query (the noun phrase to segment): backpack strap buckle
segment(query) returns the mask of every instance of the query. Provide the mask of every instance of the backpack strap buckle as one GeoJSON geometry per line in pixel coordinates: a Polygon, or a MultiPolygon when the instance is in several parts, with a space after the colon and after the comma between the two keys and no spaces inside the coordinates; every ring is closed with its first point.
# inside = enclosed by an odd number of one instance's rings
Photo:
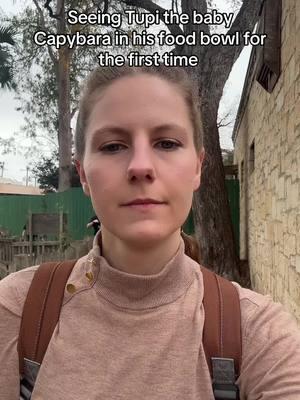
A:
{"type": "Polygon", "coordinates": [[[40,364],[34,361],[24,358],[23,363],[23,373],[20,382],[20,400],[30,400],[31,396],[40,367],[40,364]]]}
{"type": "Polygon", "coordinates": [[[230,358],[222,358],[212,357],[211,360],[212,361],[213,389],[214,395],[216,400],[239,400],[239,391],[238,387],[235,383],[235,375],[234,360],[230,358]]]}

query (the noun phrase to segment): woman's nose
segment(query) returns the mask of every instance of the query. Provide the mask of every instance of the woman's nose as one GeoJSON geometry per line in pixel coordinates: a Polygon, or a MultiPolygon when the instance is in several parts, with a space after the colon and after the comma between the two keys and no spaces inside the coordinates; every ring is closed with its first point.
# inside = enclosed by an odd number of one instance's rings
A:
{"type": "Polygon", "coordinates": [[[150,145],[143,146],[132,150],[132,156],[130,159],[127,171],[128,179],[131,180],[135,179],[140,180],[147,179],[153,180],[155,177],[155,172],[154,163],[152,155],[152,150],[150,145]]]}

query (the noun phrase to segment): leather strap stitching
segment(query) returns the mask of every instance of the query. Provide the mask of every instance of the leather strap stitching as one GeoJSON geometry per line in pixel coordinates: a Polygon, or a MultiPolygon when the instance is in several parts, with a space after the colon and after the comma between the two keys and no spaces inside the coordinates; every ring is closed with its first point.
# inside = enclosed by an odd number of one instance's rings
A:
{"type": "Polygon", "coordinates": [[[57,269],[61,264],[61,262],[58,262],[55,266],[51,272],[51,275],[49,280],[48,283],[42,306],[38,324],[37,329],[34,345],[34,351],[33,349],[32,359],[35,359],[36,357],[38,344],[41,331],[42,324],[42,320],[44,315],[46,304],[46,303],[50,289],[53,279],[54,276],[57,269]]]}
{"type": "Polygon", "coordinates": [[[220,356],[223,357],[224,355],[224,344],[223,340],[224,334],[224,304],[222,295],[223,295],[220,285],[220,283],[219,278],[217,274],[215,274],[215,278],[216,278],[219,295],[220,311],[220,356]]]}

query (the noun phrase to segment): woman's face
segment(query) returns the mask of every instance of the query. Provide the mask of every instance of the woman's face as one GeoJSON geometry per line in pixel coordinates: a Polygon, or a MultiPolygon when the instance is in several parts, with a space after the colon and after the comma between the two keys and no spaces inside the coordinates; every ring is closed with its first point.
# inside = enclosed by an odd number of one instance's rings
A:
{"type": "Polygon", "coordinates": [[[110,85],[97,99],[91,111],[86,131],[86,147],[82,163],[77,165],[85,194],[90,195],[94,209],[104,228],[120,239],[146,245],[154,241],[161,240],[179,230],[186,219],[191,208],[193,192],[199,188],[203,151],[197,155],[193,142],[193,129],[186,104],[178,88],[160,78],[142,74],[137,76],[121,78],[110,85]],[[138,198],[150,198],[164,203],[145,207],[123,206],[138,198]]]}

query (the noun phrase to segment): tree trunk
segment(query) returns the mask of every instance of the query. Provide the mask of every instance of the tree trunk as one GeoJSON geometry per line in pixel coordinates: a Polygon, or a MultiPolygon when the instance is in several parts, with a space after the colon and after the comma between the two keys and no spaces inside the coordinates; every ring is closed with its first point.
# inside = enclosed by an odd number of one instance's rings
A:
{"type": "Polygon", "coordinates": [[[200,189],[194,194],[193,207],[193,211],[195,227],[195,233],[200,246],[200,253],[201,263],[221,275],[234,280],[240,281],[238,257],[236,253],[235,241],[230,212],[229,202],[225,182],[225,176],[222,158],[217,125],[217,109],[214,105],[206,103],[202,105],[201,111],[204,131],[204,137],[205,159],[203,164],[200,189]]]}
{"type": "MultiPolygon", "coordinates": [[[[71,55],[70,50],[66,47],[59,49],[58,55],[57,72],[58,96],[58,116],[59,114],[58,129],[59,157],[59,185],[58,192],[68,190],[71,186],[72,160],[72,147],[71,124],[70,99],[70,63],[71,55]]],[[[57,24],[57,31],[59,34],[66,33],[65,8],[64,0],[57,0],[57,14],[59,14],[59,18],[57,24]]]]}

